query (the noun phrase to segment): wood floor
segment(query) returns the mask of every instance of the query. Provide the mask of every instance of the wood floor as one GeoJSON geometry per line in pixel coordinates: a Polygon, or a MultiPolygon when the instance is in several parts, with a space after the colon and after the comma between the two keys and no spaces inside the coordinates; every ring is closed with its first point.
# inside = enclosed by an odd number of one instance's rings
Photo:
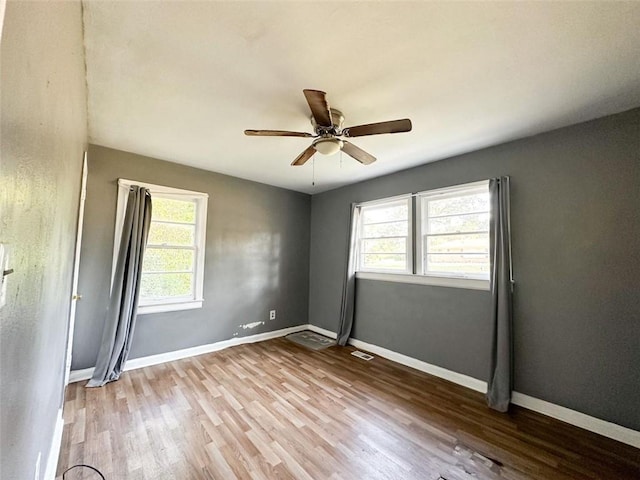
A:
{"type": "MultiPolygon", "coordinates": [[[[481,394],[380,358],[367,362],[350,355],[352,348],[333,347],[319,352],[308,350],[283,338],[254,344],[238,346],[215,353],[127,372],[118,381],[98,389],[84,389],[84,382],[69,385],[65,404],[63,444],[58,467],[58,479],[71,464],[86,463],[101,469],[107,480],[209,479],[447,479],[640,479],[640,450],[517,407],[508,415],[488,410],[481,394]]],[[[79,468],[67,473],[67,480],[100,478],[94,473],[79,468]]]]}

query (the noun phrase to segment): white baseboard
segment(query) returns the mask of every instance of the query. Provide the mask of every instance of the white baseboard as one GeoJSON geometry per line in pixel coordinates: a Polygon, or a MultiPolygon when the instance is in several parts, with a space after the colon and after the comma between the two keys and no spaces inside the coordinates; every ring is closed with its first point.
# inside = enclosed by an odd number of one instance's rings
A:
{"type": "MultiPolygon", "coordinates": [[[[249,336],[237,337],[231,339],[218,342],[160,354],[154,355],[128,360],[125,365],[124,371],[127,371],[163,363],[218,351],[234,346],[238,345],[258,342],[280,337],[308,329],[308,324],[301,325],[264,333],[249,336]]],[[[69,383],[73,383],[81,381],[88,380],[92,377],[94,368],[88,368],[84,369],[70,371],[69,383]]]]}
{"type": "MultiPolygon", "coordinates": [[[[486,392],[487,385],[486,382],[436,366],[420,360],[368,343],[356,339],[350,338],[348,343],[356,348],[361,349],[379,356],[432,375],[448,380],[452,382],[480,392],[486,392]]],[[[307,325],[310,330],[330,338],[337,339],[337,333],[312,325],[307,325]]]]}
{"type": "Polygon", "coordinates": [[[314,325],[309,324],[306,328],[317,333],[333,339],[337,339],[337,333],[314,325]]]}
{"type": "Polygon", "coordinates": [[[53,438],[48,457],[44,476],[44,480],[55,480],[57,466],[61,448],[64,423],[63,416],[63,410],[60,408],[57,415],[53,438]]]}
{"type": "MultiPolygon", "coordinates": [[[[603,420],[542,400],[517,392],[513,392],[512,403],[587,430],[635,447],[640,449],[640,432],[603,420]]],[[[244,337],[240,337],[215,343],[131,360],[126,363],[125,371],[204,354],[221,350],[232,346],[268,340],[304,330],[310,330],[333,339],[337,338],[337,333],[308,323],[275,331],[244,337]]],[[[435,376],[482,393],[486,392],[487,385],[484,381],[431,364],[382,347],[355,339],[349,339],[349,344],[357,348],[435,376]]],[[[69,383],[91,379],[93,368],[86,369],[71,371],[69,383]]]]}
{"type": "Polygon", "coordinates": [[[92,376],[94,369],[93,367],[89,368],[77,370],[70,371],[69,380],[69,384],[78,382],[86,380],[89,380],[92,376]]]}
{"type": "Polygon", "coordinates": [[[487,388],[487,383],[469,376],[448,370],[443,368],[390,350],[355,339],[349,339],[348,343],[356,348],[361,349],[401,364],[446,380],[482,393],[486,392],[487,388]]]}
{"type": "Polygon", "coordinates": [[[635,447],[640,449],[640,432],[620,425],[587,415],[583,413],[517,392],[513,392],[512,397],[512,403],[584,429],[618,441],[635,447]]]}
{"type": "MultiPolygon", "coordinates": [[[[640,432],[592,416],[517,392],[512,393],[512,403],[528,409],[584,429],[638,448],[640,448],[640,432]]],[[[408,356],[368,343],[355,339],[349,339],[349,344],[357,348],[415,369],[444,379],[479,392],[485,393],[488,385],[484,381],[442,368],[408,356]]],[[[337,333],[312,325],[307,325],[308,329],[331,338],[337,338],[337,333]]]]}

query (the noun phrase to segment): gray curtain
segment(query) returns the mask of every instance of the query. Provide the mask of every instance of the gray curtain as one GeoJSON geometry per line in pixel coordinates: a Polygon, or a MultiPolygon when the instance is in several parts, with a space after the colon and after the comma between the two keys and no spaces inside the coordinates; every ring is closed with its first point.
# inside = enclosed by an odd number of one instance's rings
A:
{"type": "Polygon", "coordinates": [[[356,281],[355,277],[357,262],[357,241],[360,209],[354,202],[351,206],[350,225],[348,243],[347,261],[343,287],[340,318],[340,324],[338,332],[337,341],[338,345],[345,346],[350,336],[353,324],[355,313],[355,299],[356,281]]]}
{"type": "Polygon", "coordinates": [[[119,251],[111,291],[110,301],[105,319],[101,344],[93,376],[86,386],[90,387],[98,387],[119,378],[129,353],[136,320],[142,263],[151,220],[151,196],[148,189],[132,185],[129,192],[119,251]]]}
{"type": "Polygon", "coordinates": [[[486,399],[489,407],[505,413],[509,407],[513,385],[513,308],[512,304],[513,288],[510,233],[509,177],[501,177],[490,180],[489,187],[491,210],[490,233],[491,285],[491,301],[492,343],[489,378],[486,399]]]}

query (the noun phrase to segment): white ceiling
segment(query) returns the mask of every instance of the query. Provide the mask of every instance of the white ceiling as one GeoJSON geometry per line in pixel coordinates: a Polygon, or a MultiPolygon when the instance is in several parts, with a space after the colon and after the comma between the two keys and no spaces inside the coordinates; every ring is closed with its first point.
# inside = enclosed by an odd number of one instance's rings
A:
{"type": "Polygon", "coordinates": [[[557,3],[239,2],[84,2],[90,142],[308,193],[315,193],[491,145],[640,106],[640,3],[557,3]],[[279,129],[312,132],[302,88],[325,90],[332,107],[343,110],[346,126],[409,117],[413,122],[413,132],[353,139],[353,143],[375,155],[379,161],[367,167],[345,155],[319,156],[302,167],[290,167],[291,161],[310,144],[310,138],[244,137],[243,129],[279,129]],[[315,169],[315,188],[310,184],[315,169]]]}

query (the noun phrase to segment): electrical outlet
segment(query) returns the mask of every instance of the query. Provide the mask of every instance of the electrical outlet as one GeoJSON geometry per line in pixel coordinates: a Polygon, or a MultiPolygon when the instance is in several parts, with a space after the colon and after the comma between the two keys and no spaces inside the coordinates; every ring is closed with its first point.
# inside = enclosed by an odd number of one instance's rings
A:
{"type": "Polygon", "coordinates": [[[276,318],[276,310],[270,310],[269,315],[269,319],[271,320],[275,320],[276,318]]]}

